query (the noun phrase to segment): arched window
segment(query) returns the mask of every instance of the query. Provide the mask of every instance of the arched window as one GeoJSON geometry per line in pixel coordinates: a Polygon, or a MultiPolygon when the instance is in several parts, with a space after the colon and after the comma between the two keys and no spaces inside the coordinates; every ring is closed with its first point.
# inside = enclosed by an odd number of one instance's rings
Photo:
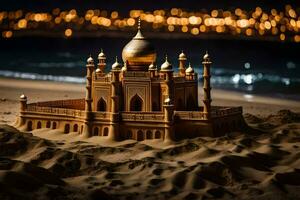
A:
{"type": "Polygon", "coordinates": [[[132,139],[133,137],[132,131],[130,129],[127,133],[127,139],[132,139]]]}
{"type": "Polygon", "coordinates": [[[107,128],[109,127],[105,127],[103,131],[103,136],[108,136],[109,129],[107,128]]]}
{"type": "Polygon", "coordinates": [[[152,134],[152,133],[149,129],[146,133],[146,139],[153,139],[152,134]]]}
{"type": "Polygon", "coordinates": [[[99,134],[99,129],[100,128],[96,127],[94,129],[94,136],[98,136],[99,134]]]}
{"type": "Polygon", "coordinates": [[[176,110],[184,110],[184,106],[183,101],[181,98],[178,98],[176,104],[177,102],[176,106],[176,110]]]}
{"type": "Polygon", "coordinates": [[[57,125],[56,122],[53,122],[52,127],[52,129],[56,129],[57,125]]]}
{"type": "Polygon", "coordinates": [[[70,131],[70,124],[65,124],[64,131],[64,133],[69,133],[70,131]]]}
{"type": "Polygon", "coordinates": [[[196,105],[195,107],[195,100],[193,96],[193,95],[190,94],[187,99],[187,110],[191,110],[190,111],[195,109],[196,105]]]}
{"type": "Polygon", "coordinates": [[[49,121],[47,121],[46,126],[46,128],[50,128],[51,126],[51,122],[49,121]]]}
{"type": "Polygon", "coordinates": [[[32,129],[32,121],[28,121],[27,126],[27,131],[32,131],[33,127],[32,129]]]}
{"type": "Polygon", "coordinates": [[[41,127],[41,122],[39,120],[37,123],[37,129],[40,129],[41,127]]]}
{"type": "Polygon", "coordinates": [[[78,125],[76,124],[74,124],[73,128],[73,132],[78,132],[78,125]]]}
{"type": "Polygon", "coordinates": [[[143,101],[140,96],[136,94],[136,95],[133,96],[130,102],[130,111],[142,111],[143,103],[143,101]]]}
{"type": "Polygon", "coordinates": [[[156,131],[155,134],[155,139],[160,139],[161,137],[161,135],[159,131],[156,131]]]}
{"type": "Polygon", "coordinates": [[[144,140],[144,135],[143,131],[139,130],[137,133],[137,141],[141,141],[144,140]]]}
{"type": "Polygon", "coordinates": [[[106,101],[101,97],[99,101],[98,102],[97,107],[97,111],[106,111],[106,101]]]}

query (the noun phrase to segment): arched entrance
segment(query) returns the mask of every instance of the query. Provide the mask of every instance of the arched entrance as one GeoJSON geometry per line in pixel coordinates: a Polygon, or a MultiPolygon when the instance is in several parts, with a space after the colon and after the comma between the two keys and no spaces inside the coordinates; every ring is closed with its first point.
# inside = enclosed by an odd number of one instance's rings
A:
{"type": "Polygon", "coordinates": [[[106,111],[106,101],[101,97],[97,104],[97,111],[106,111]]]}
{"type": "Polygon", "coordinates": [[[65,124],[64,131],[64,133],[69,133],[70,131],[70,124],[65,124]]]}
{"type": "Polygon", "coordinates": [[[142,111],[143,103],[143,102],[142,98],[138,95],[137,94],[133,96],[130,102],[130,111],[142,111]]]}
{"type": "Polygon", "coordinates": [[[56,122],[53,122],[52,127],[52,129],[56,129],[57,125],[56,122]]]}
{"type": "Polygon", "coordinates": [[[146,139],[153,139],[152,134],[152,133],[149,129],[146,133],[146,139]]]}
{"type": "Polygon", "coordinates": [[[76,124],[74,124],[73,128],[73,132],[78,132],[78,125],[76,124]]]}
{"type": "Polygon", "coordinates": [[[141,141],[144,140],[144,135],[143,131],[139,130],[137,133],[137,141],[141,141]]]}
{"type": "Polygon", "coordinates": [[[109,129],[107,128],[109,127],[105,127],[103,131],[103,136],[108,136],[109,129]]]}
{"type": "Polygon", "coordinates": [[[27,131],[32,131],[33,127],[32,129],[32,121],[28,121],[27,126],[27,131]]]}
{"type": "Polygon", "coordinates": [[[41,125],[42,126],[40,121],[38,121],[37,124],[37,129],[41,129],[41,125]]]}
{"type": "Polygon", "coordinates": [[[92,135],[97,136],[99,135],[99,129],[100,128],[96,127],[94,129],[94,134],[92,135]]]}
{"type": "Polygon", "coordinates": [[[47,121],[46,126],[46,128],[50,128],[51,126],[51,122],[49,121],[47,121]]]}

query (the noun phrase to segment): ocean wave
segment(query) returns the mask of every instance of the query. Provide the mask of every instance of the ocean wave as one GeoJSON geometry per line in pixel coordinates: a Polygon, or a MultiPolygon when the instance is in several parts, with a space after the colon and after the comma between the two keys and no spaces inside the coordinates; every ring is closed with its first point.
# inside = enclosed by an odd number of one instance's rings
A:
{"type": "Polygon", "coordinates": [[[40,80],[45,80],[58,82],[62,82],[79,83],[83,83],[85,82],[85,78],[84,77],[66,76],[62,76],[44,75],[36,73],[20,72],[11,71],[7,70],[0,70],[0,76],[4,77],[17,78],[23,79],[40,80]]]}

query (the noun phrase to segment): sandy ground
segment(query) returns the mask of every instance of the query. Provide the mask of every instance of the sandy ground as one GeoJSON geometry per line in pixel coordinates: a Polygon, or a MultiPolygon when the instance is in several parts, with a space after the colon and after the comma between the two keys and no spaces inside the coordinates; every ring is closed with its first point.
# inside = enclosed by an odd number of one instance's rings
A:
{"type": "MultiPolygon", "coordinates": [[[[245,118],[250,126],[241,132],[231,133],[219,138],[196,138],[167,144],[156,140],[148,140],[141,142],[130,140],[119,142],[109,142],[98,137],[94,137],[84,140],[74,133],[64,134],[56,130],[42,129],[36,130],[30,133],[22,133],[8,125],[0,125],[0,199],[175,199],[283,199],[300,199],[300,106],[299,102],[245,95],[239,93],[217,90],[213,90],[213,105],[243,106],[245,114],[245,118]]],[[[50,82],[0,79],[0,124],[12,124],[18,111],[18,98],[23,92],[29,97],[29,102],[71,98],[84,98],[84,86],[77,84],[56,83],[50,82]]]]}

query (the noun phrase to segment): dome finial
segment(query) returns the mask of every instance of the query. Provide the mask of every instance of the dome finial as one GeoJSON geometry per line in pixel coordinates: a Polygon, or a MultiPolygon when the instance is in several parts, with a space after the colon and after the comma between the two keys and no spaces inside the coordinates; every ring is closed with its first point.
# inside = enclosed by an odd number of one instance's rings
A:
{"type": "Polygon", "coordinates": [[[138,21],[138,30],[142,29],[141,28],[141,20],[139,16],[138,21]]]}
{"type": "Polygon", "coordinates": [[[118,57],[116,56],[115,58],[115,62],[118,62],[118,57]]]}
{"type": "Polygon", "coordinates": [[[168,55],[166,53],[165,58],[166,63],[168,60],[168,55]]]}

